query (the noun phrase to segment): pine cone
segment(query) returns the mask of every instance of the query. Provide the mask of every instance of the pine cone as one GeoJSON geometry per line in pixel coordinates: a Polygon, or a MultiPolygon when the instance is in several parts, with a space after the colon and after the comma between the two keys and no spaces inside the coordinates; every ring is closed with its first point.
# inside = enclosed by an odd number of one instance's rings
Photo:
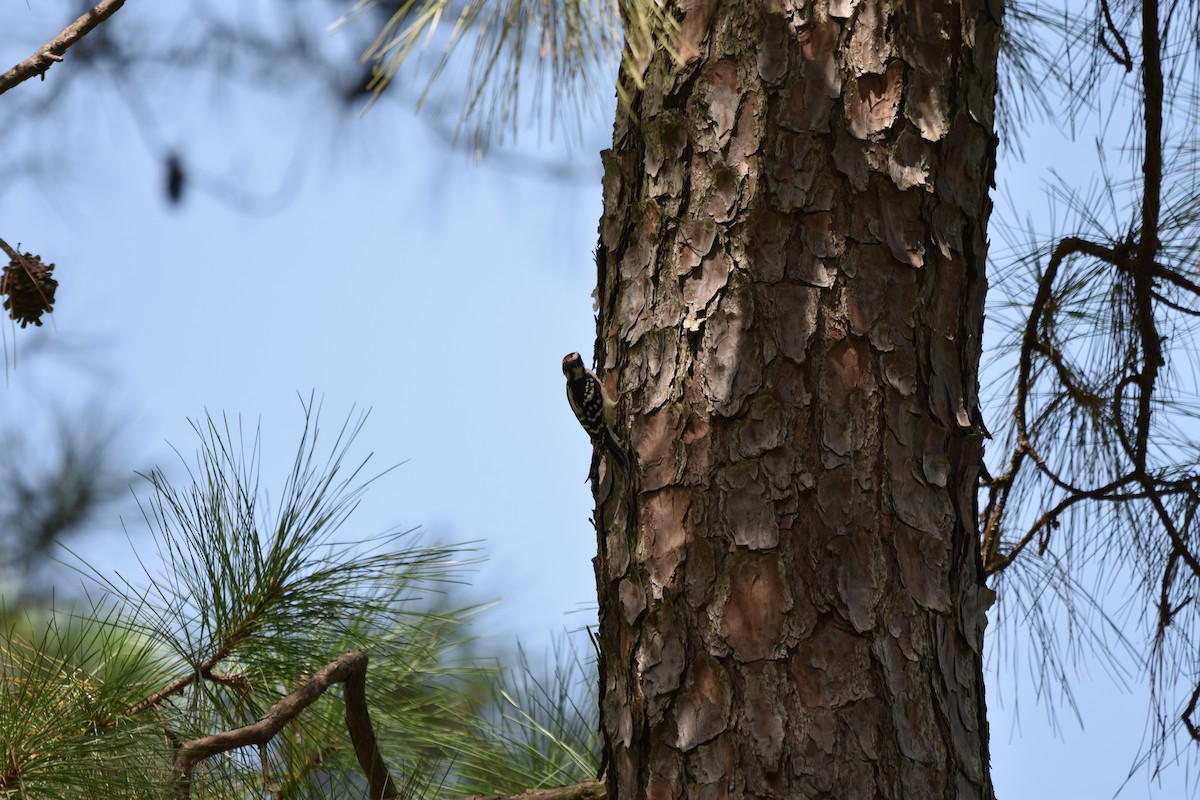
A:
{"type": "Polygon", "coordinates": [[[19,322],[22,328],[32,323],[40,327],[42,314],[51,312],[58,283],[52,276],[55,264],[42,264],[40,256],[27,253],[5,266],[0,281],[0,295],[7,296],[2,307],[8,310],[11,318],[19,322]]]}

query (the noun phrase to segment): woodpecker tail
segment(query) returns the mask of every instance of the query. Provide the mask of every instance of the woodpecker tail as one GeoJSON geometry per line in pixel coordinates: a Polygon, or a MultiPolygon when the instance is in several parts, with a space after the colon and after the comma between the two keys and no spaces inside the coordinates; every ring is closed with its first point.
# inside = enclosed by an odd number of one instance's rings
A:
{"type": "Polygon", "coordinates": [[[619,465],[623,469],[628,468],[628,460],[623,448],[607,427],[604,431],[603,444],[605,449],[619,465]]]}

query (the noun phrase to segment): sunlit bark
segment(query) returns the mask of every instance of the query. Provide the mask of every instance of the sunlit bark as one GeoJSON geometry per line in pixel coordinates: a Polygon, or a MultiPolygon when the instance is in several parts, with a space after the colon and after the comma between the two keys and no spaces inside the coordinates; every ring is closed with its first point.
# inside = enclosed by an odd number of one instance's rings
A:
{"type": "Polygon", "coordinates": [[[619,395],[617,430],[633,456],[630,474],[606,464],[596,485],[603,723],[610,797],[992,798],[980,655],[985,605],[979,561],[975,493],[983,439],[977,400],[989,187],[994,165],[993,108],[1001,2],[692,2],[678,3],[682,40],[675,55],[660,51],[642,67],[640,89],[627,76],[612,149],[605,153],[605,204],[599,256],[599,373],[619,395]]]}

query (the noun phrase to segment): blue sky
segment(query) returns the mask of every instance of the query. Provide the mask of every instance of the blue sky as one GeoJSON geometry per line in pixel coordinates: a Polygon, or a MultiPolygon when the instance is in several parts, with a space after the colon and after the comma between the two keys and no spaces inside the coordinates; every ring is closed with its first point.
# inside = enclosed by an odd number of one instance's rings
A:
{"type": "MultiPolygon", "coordinates": [[[[0,188],[0,236],[58,264],[59,296],[52,325],[4,334],[19,358],[0,400],[6,419],[41,426],[47,407],[79,408],[98,401],[124,420],[129,470],[178,464],[169,444],[190,455],[195,441],[186,421],[212,411],[263,424],[265,475],[285,473],[303,421],[298,394],[323,397],[325,427],[333,428],[354,407],[372,409],[358,451],[380,469],[404,463],[373,487],[350,525],[353,536],[416,525],[444,541],[481,540],[488,560],[475,568],[472,597],[502,599],[481,621],[498,650],[519,636],[536,648],[595,619],[587,443],[565,403],[559,365],[563,353],[592,349],[592,256],[600,207],[598,150],[608,145],[609,111],[601,111],[572,148],[528,134],[517,150],[527,158],[573,164],[573,177],[563,181],[504,158],[477,165],[404,109],[382,104],[361,120],[328,122],[318,107],[231,89],[217,113],[205,93],[163,93],[146,77],[147,97],[159,127],[149,141],[114,91],[76,98],[71,125],[44,141],[62,168],[51,179],[19,179],[0,188]],[[296,171],[304,176],[294,197],[272,214],[248,214],[230,205],[224,192],[192,191],[179,209],[162,203],[160,145],[176,143],[207,177],[268,196],[296,171]],[[39,339],[53,343],[49,354],[38,355],[39,339]]],[[[1068,709],[1059,709],[1057,731],[1006,650],[988,675],[994,777],[1000,798],[1105,798],[1121,787],[1141,741],[1146,713],[1144,691],[1122,691],[1099,668],[1080,662],[1077,683],[1083,727],[1068,709]]],[[[1048,166],[1088,173],[1080,151],[1047,126],[1025,164],[1004,163],[999,186],[1025,208],[1045,209],[1041,186],[1048,166]]],[[[115,519],[83,551],[99,565],[121,566],[142,528],[135,510],[125,507],[129,542],[115,519]]],[[[37,37],[36,19],[62,20],[39,6],[11,3],[0,10],[0,29],[37,37]]],[[[1121,797],[1183,797],[1179,770],[1153,792],[1144,773],[1133,778],[1121,797]]],[[[0,68],[26,55],[36,38],[0,42],[0,68]]],[[[15,91],[42,91],[32,81],[15,91]]],[[[53,68],[46,84],[72,63],[53,68]]]]}

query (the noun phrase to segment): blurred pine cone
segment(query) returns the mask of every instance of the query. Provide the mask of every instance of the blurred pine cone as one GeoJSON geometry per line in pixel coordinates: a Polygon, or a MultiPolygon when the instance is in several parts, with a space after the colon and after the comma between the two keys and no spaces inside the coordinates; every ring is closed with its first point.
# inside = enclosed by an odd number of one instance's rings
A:
{"type": "Polygon", "coordinates": [[[52,276],[55,264],[42,264],[40,256],[27,253],[12,261],[4,268],[0,284],[0,295],[6,296],[3,305],[12,319],[18,321],[23,329],[30,323],[42,326],[42,314],[51,312],[58,283],[52,276]]]}

